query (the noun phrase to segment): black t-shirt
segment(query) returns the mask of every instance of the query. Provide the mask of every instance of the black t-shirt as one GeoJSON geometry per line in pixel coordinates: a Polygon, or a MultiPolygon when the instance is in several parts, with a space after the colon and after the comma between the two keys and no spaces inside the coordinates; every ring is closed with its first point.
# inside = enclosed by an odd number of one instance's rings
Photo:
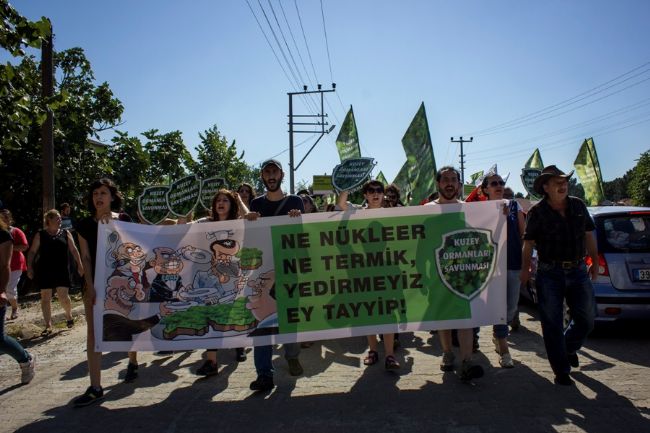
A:
{"type": "Polygon", "coordinates": [[[586,251],[585,232],[593,231],[595,227],[593,222],[583,201],[578,198],[569,196],[564,218],[559,212],[552,209],[545,198],[532,207],[528,212],[524,236],[524,240],[534,240],[540,262],[561,261],[577,261],[583,258],[586,251]]]}
{"type": "Polygon", "coordinates": [[[297,209],[304,213],[304,205],[301,198],[299,196],[290,194],[277,201],[271,201],[267,199],[265,195],[256,198],[251,202],[250,211],[253,212],[258,212],[263,217],[279,216],[286,215],[293,209],[297,209]]]}
{"type": "MultiPolygon", "coordinates": [[[[78,234],[84,238],[88,245],[88,247],[91,257],[92,275],[95,276],[95,268],[97,244],[98,222],[92,217],[86,217],[79,221],[75,228],[78,234]]],[[[120,213],[118,219],[119,221],[131,222],[132,220],[128,214],[124,213],[120,213]]]]}

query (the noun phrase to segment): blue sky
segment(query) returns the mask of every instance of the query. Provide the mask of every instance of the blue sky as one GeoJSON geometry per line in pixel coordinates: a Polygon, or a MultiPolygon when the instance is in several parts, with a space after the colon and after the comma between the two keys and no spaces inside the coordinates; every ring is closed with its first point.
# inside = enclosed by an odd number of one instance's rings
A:
{"type": "MultiPolygon", "coordinates": [[[[650,1],[641,0],[509,1],[381,1],[322,0],[331,64],[327,54],[320,0],[297,0],[318,81],[327,89],[335,81],[338,95],[329,94],[325,110],[337,128],[317,145],[296,174],[296,181],[311,181],[311,175],[330,173],[339,160],[334,141],[349,105],[354,107],[363,156],[373,157],[390,182],[406,159],[400,141],[421,102],[425,102],[437,166],[459,164],[459,150],[449,137],[474,135],[474,142],[465,146],[466,176],[497,163],[500,174],[511,174],[509,182],[516,191],[524,191],[518,177],[525,162],[537,146],[545,163],[570,170],[583,138],[594,137],[605,181],[622,176],[650,146],[650,1]],[[582,95],[582,99],[512,128],[501,128],[490,134],[479,132],[582,95]]],[[[248,164],[256,164],[273,155],[288,164],[288,135],[287,130],[288,92],[296,89],[285,76],[245,0],[199,1],[186,2],[157,0],[96,2],[88,1],[15,0],[13,6],[32,20],[47,15],[54,24],[56,50],[79,46],[85,49],[98,81],[107,81],[125,107],[121,129],[135,135],[152,128],[165,132],[179,129],[190,150],[199,144],[198,134],[215,124],[229,140],[235,139],[248,164]]],[[[311,87],[315,82],[293,0],[270,0],[304,81],[311,87]],[[283,16],[281,3],[307,70],[303,67],[283,16]]],[[[263,5],[290,63],[291,58],[277,29],[268,0],[248,0],[284,67],[288,69],[259,7],[263,5]]],[[[299,134],[296,143],[311,138],[296,149],[296,162],[302,158],[317,136],[299,134]]],[[[307,113],[305,102],[296,100],[296,113],[307,113]]]]}

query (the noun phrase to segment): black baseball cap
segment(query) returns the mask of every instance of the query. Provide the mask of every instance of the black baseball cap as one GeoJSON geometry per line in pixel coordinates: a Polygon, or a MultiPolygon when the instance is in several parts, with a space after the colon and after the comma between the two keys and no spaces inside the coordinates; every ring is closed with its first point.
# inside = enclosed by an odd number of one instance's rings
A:
{"type": "Polygon", "coordinates": [[[277,166],[280,170],[283,170],[281,163],[278,160],[274,159],[271,159],[264,161],[261,166],[261,171],[269,165],[273,165],[277,166]]]}

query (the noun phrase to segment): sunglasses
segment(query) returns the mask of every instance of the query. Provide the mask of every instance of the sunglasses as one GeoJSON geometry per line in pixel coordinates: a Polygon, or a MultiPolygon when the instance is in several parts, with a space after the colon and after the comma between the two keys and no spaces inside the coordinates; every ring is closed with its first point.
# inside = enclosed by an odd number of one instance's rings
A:
{"type": "Polygon", "coordinates": [[[491,181],[489,185],[493,187],[500,186],[505,186],[506,182],[502,180],[498,181],[491,181]]]}
{"type": "Polygon", "coordinates": [[[378,193],[382,194],[384,193],[384,189],[379,187],[369,187],[368,189],[367,187],[366,193],[370,194],[374,193],[378,193]]]}

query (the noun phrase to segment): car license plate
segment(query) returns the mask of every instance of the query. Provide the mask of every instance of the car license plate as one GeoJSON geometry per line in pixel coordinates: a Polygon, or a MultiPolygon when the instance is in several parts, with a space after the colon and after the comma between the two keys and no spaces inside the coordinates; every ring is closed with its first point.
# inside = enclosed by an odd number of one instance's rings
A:
{"type": "Polygon", "coordinates": [[[650,281],[650,269],[636,269],[634,272],[635,280],[640,281],[650,281]]]}

